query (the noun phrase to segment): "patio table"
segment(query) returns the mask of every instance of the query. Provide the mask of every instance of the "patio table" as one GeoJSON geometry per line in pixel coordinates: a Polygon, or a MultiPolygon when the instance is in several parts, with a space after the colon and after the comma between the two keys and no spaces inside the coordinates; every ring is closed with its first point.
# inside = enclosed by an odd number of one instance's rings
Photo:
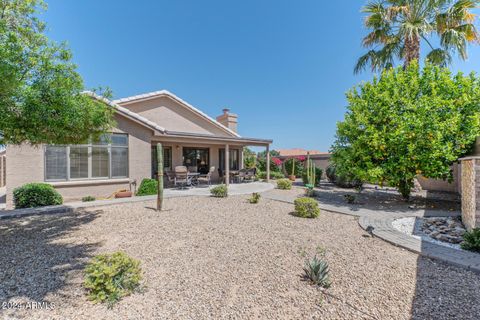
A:
{"type": "Polygon", "coordinates": [[[200,175],[200,173],[196,172],[188,172],[187,174],[190,179],[191,177],[191,184],[194,185],[198,185],[198,180],[197,180],[200,175]]]}

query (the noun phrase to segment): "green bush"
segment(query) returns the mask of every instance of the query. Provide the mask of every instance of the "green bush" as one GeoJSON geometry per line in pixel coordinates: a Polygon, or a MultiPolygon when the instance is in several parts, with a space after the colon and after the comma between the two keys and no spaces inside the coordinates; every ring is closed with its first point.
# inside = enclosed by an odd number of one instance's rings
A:
{"type": "Polygon", "coordinates": [[[43,183],[30,183],[14,189],[13,194],[15,208],[27,208],[47,206],[54,205],[59,205],[63,203],[63,198],[51,185],[43,183]]]}
{"type": "Polygon", "coordinates": [[[211,194],[214,198],[215,197],[223,198],[228,196],[228,189],[226,185],[222,184],[221,184],[210,189],[211,194]]]}
{"type": "Polygon", "coordinates": [[[261,197],[262,196],[258,193],[252,193],[252,197],[248,200],[251,204],[255,204],[258,203],[261,197]]]}
{"type": "Polygon", "coordinates": [[[86,196],[82,198],[82,202],[88,202],[95,201],[96,199],[95,197],[91,196],[86,196]]]}
{"type": "Polygon", "coordinates": [[[141,279],[141,273],[140,262],[130,257],[122,252],[116,252],[112,254],[105,254],[94,257],[85,269],[85,274],[84,285],[88,292],[89,299],[95,302],[106,302],[111,306],[121,298],[130,294],[138,287],[141,279]]]}
{"type": "MultiPolygon", "coordinates": [[[[270,178],[273,179],[280,179],[285,178],[285,176],[282,172],[278,172],[272,171],[270,173],[270,178]]],[[[257,173],[257,177],[260,179],[266,179],[266,172],[262,171],[258,171],[257,173]]]]}
{"type": "MultiPolygon", "coordinates": [[[[323,172],[321,168],[317,168],[316,166],[315,171],[315,183],[317,186],[320,182],[322,175],[323,172]]],[[[304,185],[308,184],[308,182],[307,173],[305,169],[302,176],[303,183],[306,184],[304,185]]]]}
{"type": "Polygon", "coordinates": [[[344,198],[348,204],[354,204],[356,199],[355,195],[347,194],[346,195],[345,193],[344,198]]]}
{"type": "Polygon", "coordinates": [[[326,169],[326,175],[329,182],[334,183],[335,181],[336,176],[335,173],[335,166],[333,165],[329,165],[326,169]]]}
{"type": "Polygon", "coordinates": [[[295,215],[299,217],[310,218],[317,218],[320,213],[320,208],[318,207],[318,203],[315,199],[306,197],[301,198],[295,199],[294,203],[295,207],[295,215]]]}
{"type": "Polygon", "coordinates": [[[286,190],[290,190],[292,187],[292,181],[291,181],[288,179],[282,178],[284,179],[281,179],[277,180],[277,188],[279,189],[286,190]]]}
{"type": "Polygon", "coordinates": [[[136,195],[138,196],[155,195],[157,194],[157,188],[158,184],[157,180],[153,179],[146,178],[142,180],[142,181],[136,195]]]}
{"type": "Polygon", "coordinates": [[[465,239],[464,240],[461,244],[461,248],[467,250],[471,251],[480,252],[480,228],[475,228],[470,231],[465,233],[463,237],[465,239]]]}
{"type": "Polygon", "coordinates": [[[339,187],[344,188],[360,188],[363,186],[363,182],[358,178],[352,175],[347,176],[347,175],[342,174],[338,174],[337,170],[335,166],[336,165],[329,165],[326,170],[326,172],[327,178],[329,182],[333,183],[339,187]]]}

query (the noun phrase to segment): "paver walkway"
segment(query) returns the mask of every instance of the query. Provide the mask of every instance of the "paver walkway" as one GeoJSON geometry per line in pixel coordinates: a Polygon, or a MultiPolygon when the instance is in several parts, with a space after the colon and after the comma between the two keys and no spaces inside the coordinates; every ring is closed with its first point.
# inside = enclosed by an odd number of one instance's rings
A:
{"type": "MultiPolygon", "coordinates": [[[[359,225],[373,235],[378,237],[390,243],[427,257],[435,259],[480,273],[480,254],[451,248],[426,241],[407,235],[393,228],[392,223],[396,219],[408,217],[459,216],[460,212],[455,212],[439,210],[412,210],[408,212],[398,212],[400,213],[385,212],[360,208],[353,210],[348,206],[343,207],[330,205],[319,203],[319,207],[323,210],[331,212],[355,216],[359,217],[359,225]]],[[[263,193],[263,197],[273,200],[289,203],[293,203],[297,196],[288,192],[282,193],[276,191],[263,193]]]]}

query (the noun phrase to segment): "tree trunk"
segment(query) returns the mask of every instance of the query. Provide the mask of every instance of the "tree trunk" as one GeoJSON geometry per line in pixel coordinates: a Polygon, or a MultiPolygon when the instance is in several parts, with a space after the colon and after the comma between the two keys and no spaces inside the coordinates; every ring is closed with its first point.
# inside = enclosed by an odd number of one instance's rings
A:
{"type": "Polygon", "coordinates": [[[157,143],[156,149],[157,155],[157,180],[158,184],[157,191],[157,211],[161,211],[162,210],[163,198],[163,176],[164,172],[163,163],[163,148],[161,143],[157,143]]]}
{"type": "Polygon", "coordinates": [[[416,60],[419,61],[420,57],[420,40],[418,36],[416,35],[412,35],[411,37],[407,37],[405,40],[404,57],[404,68],[408,67],[412,61],[416,60]]]}
{"type": "Polygon", "coordinates": [[[407,180],[402,180],[400,181],[398,186],[398,190],[401,194],[404,200],[408,201],[410,197],[411,190],[413,186],[413,180],[409,180],[405,179],[407,180]]]}

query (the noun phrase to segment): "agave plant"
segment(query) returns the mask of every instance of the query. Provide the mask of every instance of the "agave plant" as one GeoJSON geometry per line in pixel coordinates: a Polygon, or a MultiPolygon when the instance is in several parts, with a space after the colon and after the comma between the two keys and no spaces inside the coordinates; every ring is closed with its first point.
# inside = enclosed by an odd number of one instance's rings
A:
{"type": "Polygon", "coordinates": [[[329,267],[328,263],[324,260],[319,258],[315,255],[312,259],[305,261],[305,265],[303,269],[305,274],[304,273],[304,278],[310,281],[316,285],[326,288],[330,287],[331,283],[329,276],[329,267]]]}

